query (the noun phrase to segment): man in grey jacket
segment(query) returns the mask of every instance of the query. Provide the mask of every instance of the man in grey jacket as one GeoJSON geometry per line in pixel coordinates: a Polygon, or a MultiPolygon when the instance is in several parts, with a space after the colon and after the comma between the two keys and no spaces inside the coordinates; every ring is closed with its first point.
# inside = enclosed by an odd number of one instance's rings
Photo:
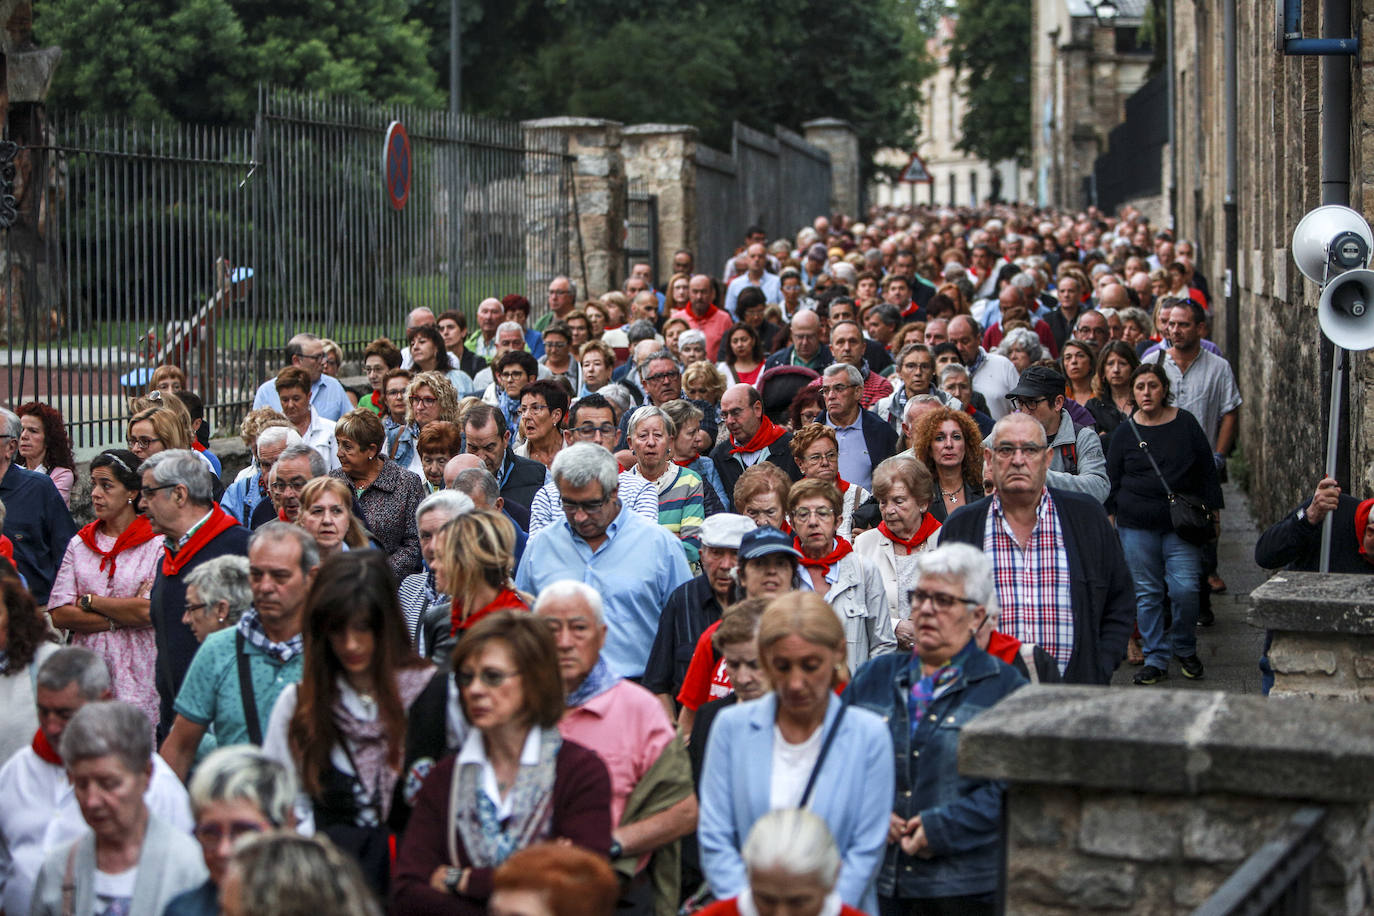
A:
{"type": "Polygon", "coordinates": [[[1105,459],[1099,436],[1091,426],[1077,426],[1064,408],[1066,380],[1058,371],[1042,366],[1030,366],[1021,374],[1019,382],[1006,396],[1013,410],[1033,416],[1044,428],[1053,455],[1046,485],[1052,488],[1083,493],[1104,503],[1110,488],[1105,459]]]}

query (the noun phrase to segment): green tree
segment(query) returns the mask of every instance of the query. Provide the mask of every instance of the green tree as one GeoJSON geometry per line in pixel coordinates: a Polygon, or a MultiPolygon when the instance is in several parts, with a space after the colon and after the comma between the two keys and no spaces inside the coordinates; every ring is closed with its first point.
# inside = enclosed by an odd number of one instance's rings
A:
{"type": "Polygon", "coordinates": [[[967,78],[966,110],[961,122],[962,138],[958,148],[993,163],[1011,158],[1023,165],[1028,163],[1030,138],[1030,0],[959,0],[957,22],[950,55],[957,72],[967,78]]]}

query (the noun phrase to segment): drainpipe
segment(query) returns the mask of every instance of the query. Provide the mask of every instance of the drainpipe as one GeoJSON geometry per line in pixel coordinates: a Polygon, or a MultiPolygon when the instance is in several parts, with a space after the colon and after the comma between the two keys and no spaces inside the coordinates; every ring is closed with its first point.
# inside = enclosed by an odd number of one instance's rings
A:
{"type": "Polygon", "coordinates": [[[1236,0],[1225,0],[1223,12],[1224,44],[1224,107],[1226,123],[1225,148],[1225,193],[1224,204],[1225,226],[1225,350],[1237,365],[1241,365],[1239,322],[1238,266],[1237,133],[1237,69],[1236,0]]]}
{"type": "MultiPolygon", "coordinates": [[[[1349,206],[1350,194],[1351,61],[1346,55],[1325,55],[1321,61],[1321,203],[1349,206]]],[[[1349,368],[1345,349],[1335,345],[1323,334],[1321,338],[1322,365],[1331,365],[1329,377],[1322,379],[1329,388],[1328,427],[1326,473],[1341,482],[1345,491],[1349,493],[1349,430],[1346,421],[1349,411],[1348,382],[1349,368]]],[[[1351,35],[1350,0],[1322,0],[1322,37],[1328,39],[1351,35]]],[[[1329,517],[1322,529],[1321,572],[1329,571],[1332,522],[1329,517]]]]}
{"type": "Polygon", "coordinates": [[[1167,140],[1170,152],[1168,167],[1168,229],[1175,229],[1177,208],[1177,140],[1175,126],[1176,102],[1174,39],[1174,0],[1166,0],[1166,90],[1167,112],[1167,140]]]}

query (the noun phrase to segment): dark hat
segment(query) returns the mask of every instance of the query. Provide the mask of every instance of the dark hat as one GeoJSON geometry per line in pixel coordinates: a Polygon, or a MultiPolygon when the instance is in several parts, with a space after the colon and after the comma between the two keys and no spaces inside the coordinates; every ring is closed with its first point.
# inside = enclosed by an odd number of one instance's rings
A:
{"type": "Polygon", "coordinates": [[[1064,376],[1057,371],[1048,367],[1032,365],[1022,372],[1017,385],[1007,393],[1006,397],[1051,398],[1065,393],[1067,382],[1064,376]]]}
{"type": "Polygon", "coordinates": [[[771,554],[786,553],[800,560],[802,554],[794,548],[792,538],[780,530],[770,526],[761,526],[743,535],[737,556],[740,561],[752,560],[771,554]]]}

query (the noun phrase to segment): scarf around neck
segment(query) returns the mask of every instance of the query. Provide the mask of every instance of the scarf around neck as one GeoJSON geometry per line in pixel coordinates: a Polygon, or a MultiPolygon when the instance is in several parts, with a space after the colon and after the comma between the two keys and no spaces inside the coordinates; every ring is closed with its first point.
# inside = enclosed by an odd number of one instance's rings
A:
{"type": "Polygon", "coordinates": [[[819,558],[811,558],[805,555],[799,538],[794,536],[794,545],[798,551],[802,553],[800,563],[803,567],[827,570],[845,556],[852,552],[853,548],[849,541],[841,537],[836,537],[834,546],[831,552],[819,558]]]}
{"type": "Polygon", "coordinates": [[[786,429],[775,423],[765,414],[761,419],[759,428],[750,440],[743,445],[736,444],[732,435],[730,454],[752,453],[770,446],[787,433],[786,429]]]}
{"type": "Polygon", "coordinates": [[[112,581],[116,572],[117,556],[124,551],[138,547],[156,537],[146,516],[139,515],[118,536],[111,548],[107,551],[100,548],[97,543],[97,537],[101,524],[98,520],[84,526],[77,532],[83,543],[94,553],[100,557],[99,571],[104,572],[108,563],[108,579],[112,581]]]}
{"type": "Polygon", "coordinates": [[[461,837],[471,867],[490,868],[499,865],[515,851],[549,836],[551,830],[556,763],[562,740],[557,728],[539,728],[539,761],[533,765],[520,764],[509,798],[511,813],[504,821],[499,821],[495,805],[482,787],[482,766],[477,763],[455,764],[450,790],[449,810],[456,823],[457,831],[448,830],[450,862],[458,862],[455,837],[461,837]]]}
{"type": "Polygon", "coordinates": [[[604,693],[616,685],[620,679],[613,674],[602,656],[597,661],[581,684],[567,696],[566,703],[567,708],[574,708],[582,706],[596,697],[604,693]]]}
{"type": "Polygon", "coordinates": [[[303,652],[303,635],[299,633],[284,642],[274,642],[267,636],[256,608],[249,608],[240,618],[237,625],[237,630],[246,641],[284,665],[303,652]]]}
{"type": "Polygon", "coordinates": [[[164,548],[165,554],[162,569],[164,576],[175,576],[193,559],[198,552],[223,532],[239,526],[238,520],[221,509],[218,503],[214,503],[209,516],[184,545],[180,547],[174,555],[169,549],[164,548]]]}
{"type": "Polygon", "coordinates": [[[484,607],[465,616],[461,607],[454,601],[451,605],[451,636],[470,628],[486,616],[504,610],[528,611],[529,607],[520,593],[506,586],[484,607]]]}
{"type": "MultiPolygon", "coordinates": [[[[346,742],[349,759],[355,769],[355,779],[362,788],[365,802],[377,809],[380,823],[386,823],[399,771],[388,763],[389,737],[384,720],[379,715],[367,721],[357,718],[344,704],[340,695],[334,703],[333,714],[341,742],[346,742]]],[[[395,687],[403,708],[409,710],[415,699],[429,683],[435,672],[434,666],[425,665],[397,670],[394,675],[395,687]]]]}
{"type": "Polygon", "coordinates": [[[47,763],[58,766],[63,766],[63,761],[57,750],[53,748],[42,729],[40,728],[36,730],[31,747],[38,757],[47,763]]]}
{"type": "Polygon", "coordinates": [[[883,535],[895,544],[899,544],[910,550],[914,550],[919,547],[936,531],[941,527],[941,523],[928,512],[926,512],[916,532],[908,539],[900,538],[892,532],[885,521],[880,522],[878,529],[883,535]]]}

